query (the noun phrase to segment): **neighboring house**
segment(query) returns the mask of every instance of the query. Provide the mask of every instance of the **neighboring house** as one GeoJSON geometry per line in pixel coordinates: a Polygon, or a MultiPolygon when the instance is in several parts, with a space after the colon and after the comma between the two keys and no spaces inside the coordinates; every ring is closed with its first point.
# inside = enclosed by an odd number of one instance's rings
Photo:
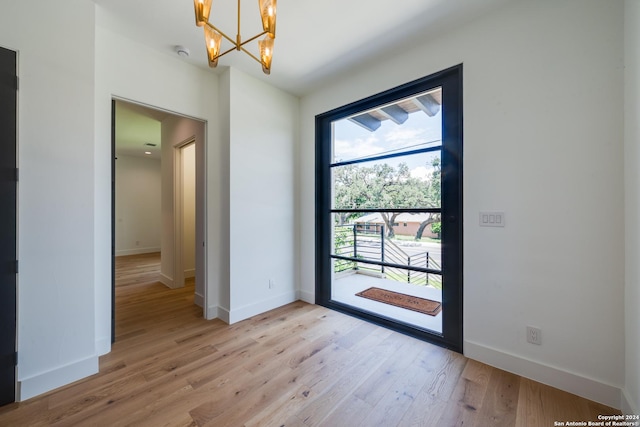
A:
{"type": "MultiPolygon", "coordinates": [[[[415,236],[422,222],[430,219],[429,213],[402,213],[396,216],[393,226],[394,235],[411,236],[415,236]]],[[[382,226],[386,226],[384,219],[380,213],[371,213],[358,218],[352,221],[357,225],[359,231],[372,231],[379,232],[382,226]]],[[[422,237],[439,238],[438,234],[433,232],[430,224],[423,229],[422,237]]]]}

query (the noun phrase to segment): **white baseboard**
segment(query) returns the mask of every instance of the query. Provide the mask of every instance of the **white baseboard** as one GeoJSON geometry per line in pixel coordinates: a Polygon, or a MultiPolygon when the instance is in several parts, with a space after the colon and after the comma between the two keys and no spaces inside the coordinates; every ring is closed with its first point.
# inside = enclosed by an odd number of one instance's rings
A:
{"type": "Polygon", "coordinates": [[[195,269],[186,269],[188,270],[184,270],[184,277],[185,279],[195,277],[196,271],[195,269]]]}
{"type": "Polygon", "coordinates": [[[301,290],[298,292],[299,296],[298,299],[308,303],[311,304],[315,304],[315,294],[312,292],[301,290]]]}
{"type": "Polygon", "coordinates": [[[17,401],[23,401],[92,375],[99,371],[99,363],[96,355],[50,371],[27,378],[18,380],[18,386],[17,401]]]}
{"type": "Polygon", "coordinates": [[[486,364],[536,381],[615,408],[619,409],[621,404],[621,388],[560,369],[546,365],[515,355],[511,354],[473,342],[464,340],[464,356],[486,364]]]}
{"type": "Polygon", "coordinates": [[[95,341],[95,349],[96,355],[101,356],[106,354],[110,352],[111,350],[111,338],[109,337],[104,337],[106,338],[101,338],[95,341]]]}
{"type": "MultiPolygon", "coordinates": [[[[230,324],[230,311],[227,309],[219,306],[215,308],[215,309],[217,316],[219,319],[228,324],[230,324]]],[[[210,310],[213,310],[212,306],[211,308],[210,306],[210,310]]]]}
{"type": "Polygon", "coordinates": [[[216,306],[209,306],[205,314],[205,319],[208,320],[212,320],[217,318],[221,318],[219,316],[219,308],[216,306]]]}
{"type": "Polygon", "coordinates": [[[172,289],[175,289],[173,278],[171,278],[161,273],[160,276],[160,282],[164,284],[166,286],[172,289]]]}
{"type": "Polygon", "coordinates": [[[122,256],[135,255],[151,253],[157,253],[161,251],[161,247],[148,247],[146,248],[138,248],[130,249],[116,250],[115,252],[115,257],[122,256]]]}
{"type": "Polygon", "coordinates": [[[229,313],[229,319],[228,323],[231,324],[244,320],[248,318],[285,305],[297,300],[295,291],[290,291],[256,303],[243,306],[236,309],[232,309],[229,313]]]}
{"type": "Polygon", "coordinates": [[[627,390],[624,387],[622,390],[621,409],[622,413],[626,415],[640,415],[640,407],[631,399],[627,390]]]}
{"type": "Polygon", "coordinates": [[[194,295],[194,302],[197,306],[202,307],[204,307],[204,296],[196,292],[194,295]]]}

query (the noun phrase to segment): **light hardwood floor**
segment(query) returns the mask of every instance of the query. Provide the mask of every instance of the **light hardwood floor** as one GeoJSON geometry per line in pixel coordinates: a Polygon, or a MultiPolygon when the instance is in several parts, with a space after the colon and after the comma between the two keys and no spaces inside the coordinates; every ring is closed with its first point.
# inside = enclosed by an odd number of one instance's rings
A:
{"type": "Polygon", "coordinates": [[[596,420],[599,414],[613,414],[619,411],[468,359],[458,354],[318,306],[297,302],[230,326],[218,320],[207,321],[202,318],[201,309],[193,304],[193,281],[183,289],[171,290],[157,282],[150,257],[119,258],[117,297],[117,340],[110,353],[100,359],[100,373],[34,399],[0,408],[0,426],[299,426],[535,426],[553,426],[555,421],[579,421],[596,420]]]}

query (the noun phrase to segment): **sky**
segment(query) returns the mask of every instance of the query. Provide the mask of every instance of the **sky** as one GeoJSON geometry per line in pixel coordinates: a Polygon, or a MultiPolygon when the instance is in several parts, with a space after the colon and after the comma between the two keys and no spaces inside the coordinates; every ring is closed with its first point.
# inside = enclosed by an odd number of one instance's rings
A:
{"type": "MultiPolygon", "coordinates": [[[[376,131],[372,132],[346,119],[334,122],[334,161],[344,161],[381,155],[393,150],[400,150],[405,151],[418,149],[427,146],[436,146],[441,145],[441,111],[431,118],[423,112],[419,111],[409,115],[408,119],[400,126],[389,120],[385,120],[376,131]]],[[[432,169],[431,163],[433,156],[439,156],[439,151],[417,155],[397,157],[381,161],[362,164],[362,166],[371,166],[376,163],[386,163],[394,167],[403,162],[407,163],[413,177],[424,179],[429,175],[432,169]]]]}

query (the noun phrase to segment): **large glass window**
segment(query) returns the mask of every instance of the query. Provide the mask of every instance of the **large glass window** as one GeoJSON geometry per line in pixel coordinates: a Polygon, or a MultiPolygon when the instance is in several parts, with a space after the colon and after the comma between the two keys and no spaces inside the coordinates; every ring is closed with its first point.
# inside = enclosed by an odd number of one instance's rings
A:
{"type": "Polygon", "coordinates": [[[360,293],[372,287],[393,292],[390,296],[398,300],[420,297],[438,303],[442,302],[441,248],[438,230],[441,214],[441,192],[440,171],[442,142],[441,87],[332,122],[332,145],[331,178],[333,241],[331,256],[333,265],[332,300],[371,311],[379,315],[441,333],[441,312],[435,315],[420,313],[411,308],[361,297],[360,293]]]}
{"type": "Polygon", "coordinates": [[[329,112],[316,117],[316,166],[317,170],[316,195],[316,302],[436,342],[460,352],[462,335],[461,230],[461,66],[437,74],[329,112]]]}

